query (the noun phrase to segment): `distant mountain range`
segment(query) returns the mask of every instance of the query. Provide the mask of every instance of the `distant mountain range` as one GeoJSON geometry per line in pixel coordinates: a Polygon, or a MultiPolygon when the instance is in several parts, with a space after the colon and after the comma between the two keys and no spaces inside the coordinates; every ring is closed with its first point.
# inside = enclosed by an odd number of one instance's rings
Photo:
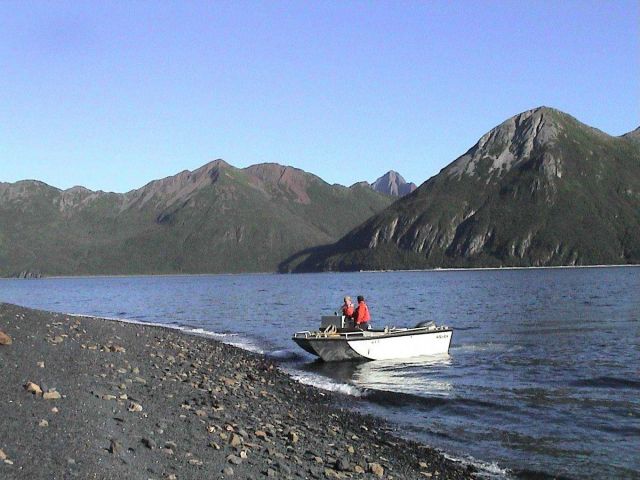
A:
{"type": "Polygon", "coordinates": [[[405,269],[439,267],[481,267],[622,264],[640,263],[640,128],[620,137],[613,137],[593,128],[558,110],[542,107],[512,117],[483,136],[472,148],[410,194],[400,199],[353,230],[337,242],[299,255],[294,264],[281,264],[281,271],[355,270],[366,269],[405,269]]]}
{"type": "Polygon", "coordinates": [[[274,164],[262,164],[238,169],[219,159],[193,171],[184,171],[123,194],[92,191],[82,187],[61,190],[35,180],[0,184],[0,276],[254,272],[388,269],[615,264],[640,263],[640,128],[616,138],[590,127],[557,110],[542,107],[513,116],[483,136],[472,148],[417,188],[392,170],[371,184],[363,181],[350,187],[330,185],[318,177],[295,168],[274,164]]]}
{"type": "Polygon", "coordinates": [[[219,159],[193,171],[184,171],[174,176],[151,182],[143,187],[123,194],[90,191],[82,187],[61,190],[38,181],[22,181],[12,184],[0,182],[0,276],[166,273],[265,272],[277,270],[279,264],[297,252],[315,246],[334,242],[358,224],[392,203],[393,198],[361,185],[346,187],[328,184],[316,176],[295,168],[272,164],[260,164],[239,170],[219,159]]]}

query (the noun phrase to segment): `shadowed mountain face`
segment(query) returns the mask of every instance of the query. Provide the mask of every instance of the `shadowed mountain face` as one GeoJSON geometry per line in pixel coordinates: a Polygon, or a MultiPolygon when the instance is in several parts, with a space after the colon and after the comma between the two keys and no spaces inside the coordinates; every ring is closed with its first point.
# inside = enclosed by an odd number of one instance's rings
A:
{"type": "Polygon", "coordinates": [[[404,178],[398,173],[392,170],[376,180],[371,186],[376,191],[389,195],[396,196],[403,196],[409,194],[417,188],[415,184],[406,182],[404,178]]]}
{"type": "Polygon", "coordinates": [[[363,186],[345,187],[328,184],[317,177],[294,168],[273,164],[256,165],[239,170],[219,159],[193,171],[185,171],[173,176],[152,182],[139,189],[123,194],[94,192],[79,186],[63,191],[37,181],[23,181],[11,184],[0,182],[0,275],[6,276],[29,272],[48,275],[163,273],[249,272],[275,271],[280,262],[300,250],[335,241],[359,223],[390,204],[392,199],[363,186]]]}
{"type": "MultiPolygon", "coordinates": [[[[323,270],[392,269],[445,267],[580,265],[640,263],[640,145],[637,130],[621,137],[613,137],[585,125],[568,115],[553,109],[543,107],[516,115],[483,136],[472,148],[410,194],[402,198],[352,231],[336,243],[306,253],[304,260],[294,267],[298,271],[323,270]]],[[[281,269],[288,270],[290,265],[283,264],[281,269]]]]}

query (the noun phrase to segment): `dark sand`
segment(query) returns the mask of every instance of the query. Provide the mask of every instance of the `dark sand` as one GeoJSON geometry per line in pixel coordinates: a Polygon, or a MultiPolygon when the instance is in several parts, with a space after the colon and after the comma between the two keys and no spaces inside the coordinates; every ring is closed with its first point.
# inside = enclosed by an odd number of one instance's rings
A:
{"type": "Polygon", "coordinates": [[[37,311],[0,303],[0,329],[12,338],[13,344],[0,346],[0,479],[59,479],[76,478],[125,479],[308,478],[340,478],[451,479],[471,478],[474,470],[453,462],[428,447],[395,437],[383,422],[337,406],[360,400],[312,388],[294,381],[265,358],[216,341],[163,328],[37,311]],[[27,391],[23,385],[34,381],[45,393],[56,390],[62,397],[53,400],[27,391]]]}

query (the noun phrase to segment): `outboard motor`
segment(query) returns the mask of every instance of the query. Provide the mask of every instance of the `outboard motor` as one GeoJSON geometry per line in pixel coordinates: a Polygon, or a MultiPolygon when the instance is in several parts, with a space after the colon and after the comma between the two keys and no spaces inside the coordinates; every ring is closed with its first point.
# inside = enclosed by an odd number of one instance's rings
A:
{"type": "Polygon", "coordinates": [[[434,321],[422,321],[418,323],[417,323],[414,328],[433,328],[436,326],[434,321]]]}

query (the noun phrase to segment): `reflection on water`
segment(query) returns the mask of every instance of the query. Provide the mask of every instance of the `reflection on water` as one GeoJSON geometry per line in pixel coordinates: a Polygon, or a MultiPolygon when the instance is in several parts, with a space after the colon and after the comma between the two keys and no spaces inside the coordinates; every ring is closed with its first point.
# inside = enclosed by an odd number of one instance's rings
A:
{"type": "Polygon", "coordinates": [[[430,372],[452,366],[451,357],[447,354],[434,356],[416,357],[411,359],[393,360],[338,362],[327,363],[318,360],[304,364],[301,368],[307,371],[323,375],[355,386],[361,389],[372,389],[429,396],[434,395],[447,395],[453,388],[451,383],[447,381],[430,379],[430,372]]]}

